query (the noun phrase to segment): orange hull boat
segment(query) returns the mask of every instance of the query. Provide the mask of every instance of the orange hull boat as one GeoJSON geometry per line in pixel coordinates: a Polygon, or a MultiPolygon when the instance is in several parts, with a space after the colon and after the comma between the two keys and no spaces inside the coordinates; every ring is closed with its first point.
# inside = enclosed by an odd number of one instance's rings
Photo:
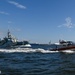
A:
{"type": "Polygon", "coordinates": [[[60,51],[65,50],[72,50],[70,49],[74,50],[75,48],[75,46],[69,46],[60,48],[52,49],[50,50],[56,50],[60,51]]]}

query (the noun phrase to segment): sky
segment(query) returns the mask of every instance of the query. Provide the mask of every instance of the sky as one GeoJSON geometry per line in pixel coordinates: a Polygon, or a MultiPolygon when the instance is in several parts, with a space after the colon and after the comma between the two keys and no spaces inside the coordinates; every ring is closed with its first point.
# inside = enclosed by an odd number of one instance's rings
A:
{"type": "Polygon", "coordinates": [[[75,41],[75,0],[0,0],[0,37],[2,38],[7,35],[6,34],[8,30],[9,29],[12,35],[14,35],[17,39],[22,40],[28,40],[29,42],[36,43],[49,43],[50,40],[52,43],[57,42],[60,40],[58,39],[65,40],[75,41]]]}

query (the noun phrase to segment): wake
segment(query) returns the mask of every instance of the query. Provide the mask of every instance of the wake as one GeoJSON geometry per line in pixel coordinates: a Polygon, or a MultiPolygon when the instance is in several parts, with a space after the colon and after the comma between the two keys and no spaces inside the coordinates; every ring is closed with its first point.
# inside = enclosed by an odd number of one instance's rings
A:
{"type": "MultiPolygon", "coordinates": [[[[0,49],[0,52],[9,53],[21,52],[28,53],[32,53],[36,52],[37,54],[37,52],[42,53],[57,53],[61,51],[54,51],[46,50],[38,48],[39,49],[26,48],[18,48],[16,49],[0,49]]],[[[71,50],[65,50],[60,52],[67,53],[75,53],[75,51],[71,50]]]]}

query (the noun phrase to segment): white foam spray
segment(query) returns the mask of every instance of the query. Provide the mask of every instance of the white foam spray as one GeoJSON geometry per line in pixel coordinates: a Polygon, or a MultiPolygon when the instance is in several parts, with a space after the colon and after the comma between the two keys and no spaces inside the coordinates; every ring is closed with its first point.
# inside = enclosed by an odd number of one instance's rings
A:
{"type": "MultiPolygon", "coordinates": [[[[19,52],[30,53],[38,52],[41,53],[57,53],[61,51],[54,51],[46,50],[38,48],[39,49],[26,48],[17,48],[15,49],[0,49],[0,52],[11,53],[19,52]]],[[[60,52],[67,53],[75,53],[75,51],[71,50],[64,50],[60,52]]]]}

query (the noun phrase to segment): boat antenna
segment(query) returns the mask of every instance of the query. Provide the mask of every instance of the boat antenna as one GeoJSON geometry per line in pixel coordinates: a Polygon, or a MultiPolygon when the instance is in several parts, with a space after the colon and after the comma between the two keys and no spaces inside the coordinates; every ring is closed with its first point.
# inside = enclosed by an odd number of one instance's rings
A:
{"type": "Polygon", "coordinates": [[[8,33],[7,34],[8,38],[11,38],[10,32],[8,28],[8,33]]]}

